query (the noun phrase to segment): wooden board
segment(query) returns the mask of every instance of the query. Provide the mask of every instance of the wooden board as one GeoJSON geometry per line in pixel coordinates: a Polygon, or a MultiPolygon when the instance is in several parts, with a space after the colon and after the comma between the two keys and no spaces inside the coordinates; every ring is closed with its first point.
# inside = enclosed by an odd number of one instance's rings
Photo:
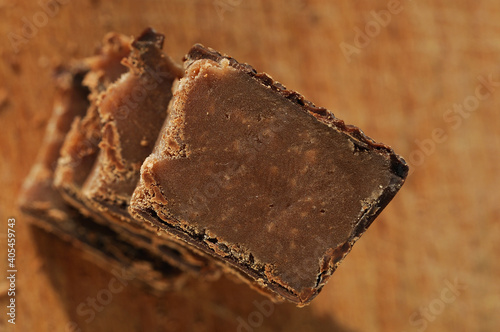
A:
{"type": "Polygon", "coordinates": [[[72,321],[83,331],[236,331],[442,331],[497,331],[500,327],[500,268],[497,256],[500,251],[500,166],[500,65],[500,3],[493,1],[366,1],[245,1],[239,0],[173,1],[52,1],[47,15],[37,1],[1,0],[0,5],[0,79],[0,121],[2,132],[0,143],[0,250],[1,260],[0,330],[25,331],[66,331],[72,321]],[[200,42],[251,64],[317,103],[330,109],[348,123],[360,126],[368,135],[391,146],[408,160],[413,171],[400,193],[365,234],[316,300],[303,310],[288,304],[275,305],[262,314],[256,305],[266,300],[248,287],[224,278],[214,283],[192,280],[186,290],[156,298],[130,282],[102,308],[98,307],[92,320],[85,301],[103,294],[115,276],[84,260],[79,252],[53,237],[31,229],[15,206],[16,197],[34,159],[50,112],[53,94],[51,68],[67,58],[89,56],[106,31],[136,34],[149,25],[166,34],[165,51],[179,61],[192,44],[200,42]],[[17,318],[15,327],[6,322],[6,225],[9,216],[17,219],[17,318]],[[20,37],[12,45],[13,33],[20,37]],[[37,24],[30,32],[28,24],[37,24]]]}

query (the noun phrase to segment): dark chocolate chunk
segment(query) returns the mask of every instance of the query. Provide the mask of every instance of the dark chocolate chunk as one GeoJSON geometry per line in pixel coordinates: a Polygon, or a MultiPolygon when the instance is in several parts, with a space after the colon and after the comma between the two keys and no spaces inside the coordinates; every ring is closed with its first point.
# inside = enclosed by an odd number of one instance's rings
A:
{"type": "Polygon", "coordinates": [[[408,171],[405,161],[385,145],[374,141],[356,127],[346,125],[329,111],[315,106],[296,92],[290,91],[267,75],[200,45],[195,45],[186,57],[186,74],[180,81],[169,109],[169,116],[152,153],[142,165],[140,182],[132,197],[130,211],[134,217],[153,224],[215,258],[248,281],[301,306],[312,301],[356,241],[402,186],[408,171]]]}

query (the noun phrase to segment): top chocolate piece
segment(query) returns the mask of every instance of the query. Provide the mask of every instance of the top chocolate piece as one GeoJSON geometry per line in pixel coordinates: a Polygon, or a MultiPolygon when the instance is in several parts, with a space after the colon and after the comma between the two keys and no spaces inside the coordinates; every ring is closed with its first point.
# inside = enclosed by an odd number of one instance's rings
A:
{"type": "Polygon", "coordinates": [[[153,152],[142,165],[140,182],[132,197],[131,212],[136,218],[149,221],[219,260],[250,282],[302,306],[314,298],[355,242],[402,186],[408,171],[406,163],[387,146],[376,142],[366,136],[356,127],[346,125],[329,111],[315,106],[296,92],[290,91],[267,75],[256,71],[250,66],[196,44],[185,58],[186,74],[180,82],[169,109],[169,116],[153,152]]]}

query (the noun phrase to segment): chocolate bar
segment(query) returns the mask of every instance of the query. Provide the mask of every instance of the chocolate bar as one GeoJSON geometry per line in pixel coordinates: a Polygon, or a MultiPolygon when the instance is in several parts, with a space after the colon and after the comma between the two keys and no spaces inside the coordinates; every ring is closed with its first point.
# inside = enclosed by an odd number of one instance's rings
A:
{"type": "Polygon", "coordinates": [[[131,39],[123,35],[115,33],[109,33],[104,38],[103,45],[99,50],[97,55],[83,60],[90,69],[85,76],[82,84],[90,90],[88,110],[75,118],[61,148],[54,179],[55,186],[59,189],[64,199],[88,216],[92,214],[82,202],[81,189],[91,170],[96,158],[99,143],[101,139],[101,126],[98,111],[98,104],[100,96],[112,82],[116,81],[119,77],[127,71],[127,67],[121,64],[121,60],[129,55],[131,39]]]}
{"type": "Polygon", "coordinates": [[[139,178],[140,167],[144,159],[151,151],[159,131],[167,115],[168,104],[172,96],[171,89],[173,82],[183,74],[183,70],[161,51],[165,37],[151,29],[147,29],[133,41],[121,35],[114,35],[105,39],[105,47],[98,60],[84,80],[95,93],[91,100],[91,106],[83,119],[75,121],[61,151],[61,155],[56,172],[56,185],[68,202],[99,223],[113,229],[138,247],[160,256],[167,262],[188,272],[212,278],[218,277],[219,272],[210,261],[175,241],[166,234],[158,236],[156,227],[138,224],[127,212],[128,203],[139,178]],[[120,60],[118,54],[127,56],[120,60]],[[102,58],[111,59],[105,62],[102,58]]]}
{"type": "Polygon", "coordinates": [[[82,189],[82,193],[89,202],[101,210],[113,215],[118,219],[131,220],[127,210],[129,201],[139,179],[140,166],[144,160],[151,152],[162,125],[167,115],[168,104],[172,96],[171,90],[173,82],[183,74],[183,70],[161,51],[163,46],[164,36],[156,33],[152,30],[148,30],[132,43],[132,53],[121,62],[130,70],[116,82],[110,85],[99,102],[98,113],[101,126],[101,140],[96,162],[82,189]]]}
{"type": "Polygon", "coordinates": [[[388,146],[374,141],[357,128],[346,124],[331,112],[306,100],[299,94],[289,90],[266,74],[257,72],[254,68],[200,45],[195,45],[185,57],[186,74],[180,81],[169,108],[169,116],[152,153],[142,165],[140,182],[132,197],[129,210],[136,219],[152,224],[214,258],[223,266],[277,299],[285,299],[302,306],[308,303],[317,295],[353,245],[402,186],[408,173],[407,164],[388,146]]]}
{"type": "Polygon", "coordinates": [[[153,291],[163,291],[179,287],[184,283],[185,277],[178,268],[165,263],[161,257],[134,246],[120,235],[109,228],[95,223],[92,219],[82,216],[77,210],[66,204],[60,194],[53,186],[54,170],[64,138],[69,129],[75,117],[83,116],[89,106],[88,94],[90,90],[82,84],[83,79],[89,70],[88,63],[82,62],[74,65],[68,69],[62,67],[57,69],[56,80],[57,92],[53,113],[49,121],[43,143],[36,161],[24,183],[19,199],[19,204],[23,212],[33,216],[30,220],[33,225],[55,234],[64,240],[83,250],[84,256],[88,259],[107,270],[118,269],[134,276],[153,291]]]}

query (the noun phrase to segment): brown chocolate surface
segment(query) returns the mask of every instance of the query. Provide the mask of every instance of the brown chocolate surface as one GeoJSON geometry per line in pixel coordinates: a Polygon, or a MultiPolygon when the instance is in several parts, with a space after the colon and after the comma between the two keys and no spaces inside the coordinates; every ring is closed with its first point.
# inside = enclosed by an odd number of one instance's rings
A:
{"type": "Polygon", "coordinates": [[[64,198],[73,205],[78,207],[86,216],[91,214],[82,203],[81,189],[93,166],[97,155],[98,145],[101,140],[101,126],[98,111],[98,105],[100,97],[110,84],[118,79],[127,69],[120,61],[130,53],[131,44],[131,38],[115,33],[110,33],[103,39],[103,44],[97,55],[83,60],[89,68],[82,84],[90,89],[89,100],[90,104],[87,112],[75,118],[62,146],[55,175],[55,185],[61,192],[64,198]]]}
{"type": "Polygon", "coordinates": [[[77,210],[66,204],[60,194],[53,186],[54,171],[63,140],[75,117],[84,115],[89,105],[88,97],[89,91],[82,83],[83,78],[89,69],[86,63],[80,63],[69,69],[59,68],[55,79],[58,88],[53,113],[46,130],[46,134],[36,161],[23,186],[19,199],[21,209],[33,217],[31,220],[34,225],[55,234],[79,248],[84,250],[85,256],[93,262],[108,270],[114,268],[123,269],[128,273],[133,275],[155,291],[163,291],[182,284],[184,279],[179,269],[163,262],[160,257],[140,248],[136,248],[119,234],[107,227],[97,224],[92,220],[81,215],[77,210]]]}
{"type": "Polygon", "coordinates": [[[153,148],[155,140],[167,114],[167,107],[172,95],[171,88],[173,81],[183,73],[182,69],[176,65],[162,52],[163,36],[148,29],[134,41],[121,35],[111,34],[105,41],[105,45],[101,54],[86,61],[91,64],[89,73],[85,76],[84,83],[91,88],[90,106],[85,116],[75,120],[64,143],[56,174],[56,185],[68,202],[83,213],[101,224],[111,228],[136,246],[161,257],[167,262],[189,272],[202,273],[206,276],[217,277],[219,273],[208,261],[177,243],[165,234],[158,236],[156,227],[145,227],[135,222],[127,212],[128,203],[139,177],[140,165],[153,148]]]}
{"type": "Polygon", "coordinates": [[[355,127],[346,125],[327,110],[316,107],[298,94],[288,90],[265,74],[259,74],[249,66],[196,44],[186,58],[187,73],[180,82],[169,111],[169,118],[153,152],[143,164],[140,183],[131,200],[131,212],[137,218],[149,221],[207,253],[222,260],[247,279],[252,279],[283,297],[300,305],[306,304],[314,298],[355,242],[402,186],[408,170],[406,163],[387,146],[373,141],[355,127]]]}
{"type": "Polygon", "coordinates": [[[100,101],[98,110],[100,119],[102,140],[99,145],[99,153],[93,169],[83,188],[83,193],[88,200],[110,207],[110,212],[128,217],[128,203],[139,179],[140,166],[144,160],[151,152],[161,127],[167,115],[167,108],[172,95],[171,88],[175,79],[182,76],[182,69],[161,51],[164,36],[148,30],[132,43],[132,54],[122,62],[128,67],[129,71],[108,88],[100,101]]]}

